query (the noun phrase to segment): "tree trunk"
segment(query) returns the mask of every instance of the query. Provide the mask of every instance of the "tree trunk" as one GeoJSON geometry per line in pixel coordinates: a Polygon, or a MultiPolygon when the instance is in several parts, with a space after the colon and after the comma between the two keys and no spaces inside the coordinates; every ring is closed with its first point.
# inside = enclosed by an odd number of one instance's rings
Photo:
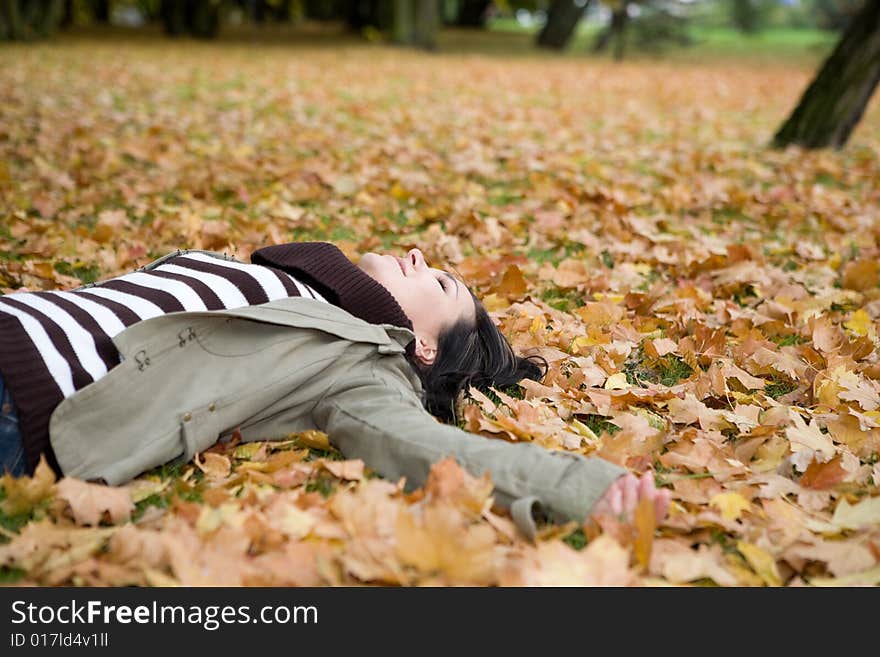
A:
{"type": "Polygon", "coordinates": [[[74,7],[74,0],[64,0],[64,6],[60,23],[60,27],[64,28],[68,28],[73,25],[75,16],[74,7]]]}
{"type": "Polygon", "coordinates": [[[92,10],[93,16],[96,22],[104,24],[109,23],[110,17],[110,0],[93,0],[92,5],[92,10]]]}
{"type": "Polygon", "coordinates": [[[780,149],[792,143],[808,148],[843,147],[860,119],[880,79],[880,0],[869,0],[860,12],[854,16],[836,47],[805,92],[796,108],[774,137],[773,146],[780,149]]]}
{"type": "Polygon", "coordinates": [[[0,40],[31,39],[37,37],[48,37],[57,30],[61,22],[64,9],[64,0],[0,0],[0,40]]]}
{"type": "Polygon", "coordinates": [[[566,47],[574,33],[577,26],[590,3],[589,0],[582,7],[578,7],[573,0],[554,0],[549,10],[546,23],[537,38],[537,45],[541,47],[562,50],[566,47]]]}
{"type": "Polygon", "coordinates": [[[413,3],[409,0],[394,0],[393,7],[393,15],[392,38],[394,43],[405,45],[412,45],[414,38],[414,20],[413,3]]]}
{"type": "Polygon", "coordinates": [[[731,17],[734,24],[741,32],[748,34],[753,34],[758,31],[759,23],[759,16],[757,7],[753,4],[753,0],[733,0],[731,11],[731,17]]]}
{"type": "Polygon", "coordinates": [[[188,0],[187,5],[187,23],[190,33],[197,38],[207,39],[211,39],[216,37],[219,30],[219,6],[206,0],[188,0]]]}
{"type": "Polygon", "coordinates": [[[414,32],[414,45],[425,50],[434,50],[436,47],[436,36],[439,20],[439,10],[437,0],[417,0],[415,9],[414,32]]]}
{"type": "Polygon", "coordinates": [[[60,24],[62,17],[64,8],[64,4],[63,0],[42,0],[39,4],[40,12],[36,15],[33,23],[32,23],[35,34],[41,37],[48,37],[56,31],[60,24]]]}
{"type": "Polygon", "coordinates": [[[461,27],[480,28],[484,28],[486,23],[486,12],[492,0],[460,0],[456,17],[455,24],[461,27]]]}
{"type": "Polygon", "coordinates": [[[406,45],[412,45],[427,50],[434,50],[436,46],[436,36],[440,19],[439,8],[437,0],[393,0],[392,37],[395,43],[406,45]]]}
{"type": "Polygon", "coordinates": [[[593,48],[593,52],[598,53],[604,51],[613,39],[615,43],[614,58],[618,60],[623,58],[625,46],[625,34],[628,17],[627,8],[629,3],[626,1],[623,5],[615,9],[612,13],[611,21],[607,27],[598,36],[593,48]]]}
{"type": "Polygon", "coordinates": [[[19,0],[0,0],[0,39],[7,40],[15,40],[24,38],[24,28],[19,6],[19,0]]]}
{"type": "Polygon", "coordinates": [[[612,32],[615,36],[615,46],[613,56],[616,61],[621,61],[624,56],[626,42],[627,26],[629,16],[627,12],[627,3],[624,3],[623,8],[614,13],[612,21],[612,32]]]}
{"type": "Polygon", "coordinates": [[[161,0],[160,13],[165,32],[170,36],[178,36],[187,32],[186,17],[186,8],[184,0],[161,0]]]}
{"type": "Polygon", "coordinates": [[[315,20],[326,21],[335,20],[339,18],[337,14],[337,8],[334,3],[318,0],[303,0],[302,4],[305,17],[315,20]]]}

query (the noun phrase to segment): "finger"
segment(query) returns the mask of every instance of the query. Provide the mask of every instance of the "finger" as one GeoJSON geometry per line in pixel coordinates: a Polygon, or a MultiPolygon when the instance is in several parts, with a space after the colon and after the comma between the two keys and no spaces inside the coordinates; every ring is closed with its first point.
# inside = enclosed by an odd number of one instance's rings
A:
{"type": "Polygon", "coordinates": [[[670,491],[666,489],[661,489],[656,492],[656,495],[654,501],[656,518],[659,523],[665,519],[669,509],[670,503],[670,491]]]}
{"type": "Polygon", "coordinates": [[[639,480],[639,492],[640,498],[647,498],[652,500],[655,498],[656,490],[653,475],[650,471],[646,471],[639,480]]]}
{"type": "Polygon", "coordinates": [[[622,508],[623,502],[621,489],[616,483],[610,492],[609,501],[612,513],[618,515],[622,513],[622,508]]]}
{"type": "Polygon", "coordinates": [[[606,491],[602,498],[594,505],[592,509],[591,514],[606,514],[611,513],[609,500],[612,489],[610,486],[606,491]]]}
{"type": "Polygon", "coordinates": [[[639,498],[639,481],[633,474],[627,474],[623,483],[623,511],[628,517],[634,514],[639,498]]]}

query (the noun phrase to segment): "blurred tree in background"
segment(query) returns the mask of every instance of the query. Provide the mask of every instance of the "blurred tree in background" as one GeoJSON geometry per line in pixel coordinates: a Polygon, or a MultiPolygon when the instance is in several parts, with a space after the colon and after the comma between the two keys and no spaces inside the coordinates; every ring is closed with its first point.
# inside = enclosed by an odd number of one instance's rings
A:
{"type": "Polygon", "coordinates": [[[64,0],[0,0],[0,39],[8,39],[12,40],[45,37],[49,36],[57,30],[61,23],[64,12],[64,0]]]}
{"type": "Polygon", "coordinates": [[[491,0],[460,0],[457,4],[454,20],[452,22],[455,26],[474,28],[485,28],[490,7],[493,4],[491,0]]]}
{"type": "Polygon", "coordinates": [[[843,147],[861,117],[880,80],[880,0],[867,0],[859,13],[852,17],[839,43],[820,69],[792,114],[775,135],[773,144],[780,147],[795,143],[808,148],[843,147]]]}
{"type": "Polygon", "coordinates": [[[64,28],[86,25],[121,25],[135,27],[150,23],[161,25],[167,35],[213,38],[226,26],[249,24],[255,28],[309,21],[335,23],[371,41],[385,41],[429,50],[437,47],[437,35],[442,28],[496,31],[499,23],[534,33],[536,46],[562,52],[576,42],[580,49],[591,40],[593,53],[610,52],[620,60],[628,49],[657,52],[667,47],[685,47],[701,40],[692,36],[694,28],[701,36],[714,29],[727,34],[739,33],[747,38],[774,30],[842,30],[864,4],[863,0],[0,0],[0,40],[45,38],[64,28]]]}
{"type": "Polygon", "coordinates": [[[589,4],[589,0],[554,0],[550,6],[544,27],[539,33],[536,42],[538,46],[559,50],[564,49],[568,44],[584,14],[589,4]]]}
{"type": "Polygon", "coordinates": [[[759,30],[766,19],[767,8],[770,3],[759,0],[731,0],[731,16],[733,24],[741,31],[745,33],[754,33],[759,30]]]}
{"type": "Polygon", "coordinates": [[[161,0],[160,13],[166,32],[172,36],[187,34],[201,38],[212,38],[217,35],[220,25],[220,0],[161,0]]]}

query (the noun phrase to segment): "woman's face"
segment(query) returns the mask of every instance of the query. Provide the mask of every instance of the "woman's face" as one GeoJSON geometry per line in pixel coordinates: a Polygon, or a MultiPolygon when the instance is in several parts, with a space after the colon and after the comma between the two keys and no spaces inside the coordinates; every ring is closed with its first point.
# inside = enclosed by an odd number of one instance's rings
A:
{"type": "Polygon", "coordinates": [[[439,336],[442,330],[463,318],[475,321],[475,305],[469,290],[461,281],[444,271],[428,267],[420,250],[412,249],[402,258],[387,254],[366,253],[360,260],[358,266],[387,289],[392,294],[411,321],[416,335],[416,355],[426,364],[433,363],[439,336]]]}

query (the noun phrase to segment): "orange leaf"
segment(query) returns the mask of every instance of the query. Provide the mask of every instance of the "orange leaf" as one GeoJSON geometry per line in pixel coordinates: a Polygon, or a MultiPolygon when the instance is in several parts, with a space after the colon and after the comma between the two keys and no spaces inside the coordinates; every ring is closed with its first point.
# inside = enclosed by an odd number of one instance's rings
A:
{"type": "Polygon", "coordinates": [[[515,265],[509,265],[505,271],[500,282],[491,290],[496,294],[512,299],[519,298],[526,294],[528,289],[528,285],[519,267],[515,265]]]}
{"type": "Polygon", "coordinates": [[[814,460],[809,465],[798,483],[803,487],[818,490],[824,490],[832,488],[843,481],[848,473],[841,467],[842,459],[841,455],[837,455],[826,463],[820,463],[814,460]]]}
{"type": "Polygon", "coordinates": [[[639,502],[635,514],[634,522],[636,530],[636,536],[634,544],[634,553],[637,562],[643,569],[647,570],[650,560],[652,550],[654,533],[656,526],[656,516],[653,501],[643,497],[639,502]]]}

